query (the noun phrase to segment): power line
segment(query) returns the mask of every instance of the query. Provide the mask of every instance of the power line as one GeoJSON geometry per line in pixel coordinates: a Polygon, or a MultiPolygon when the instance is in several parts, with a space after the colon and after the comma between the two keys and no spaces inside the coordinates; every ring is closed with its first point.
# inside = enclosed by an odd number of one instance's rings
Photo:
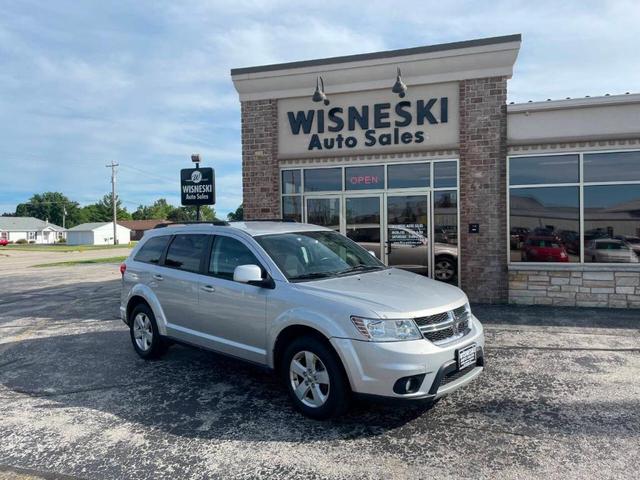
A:
{"type": "Polygon", "coordinates": [[[117,207],[116,190],[116,186],[117,166],[119,165],[112,160],[110,164],[106,165],[107,168],[111,168],[112,197],[113,217],[113,223],[114,245],[117,245],[117,207]]]}

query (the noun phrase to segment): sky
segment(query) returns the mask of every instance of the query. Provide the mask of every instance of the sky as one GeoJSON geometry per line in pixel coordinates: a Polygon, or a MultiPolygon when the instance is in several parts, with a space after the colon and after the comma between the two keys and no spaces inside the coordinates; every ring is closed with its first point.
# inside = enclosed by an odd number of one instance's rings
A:
{"type": "Polygon", "coordinates": [[[216,210],[221,218],[242,202],[241,175],[240,104],[229,74],[231,68],[378,51],[521,33],[522,46],[509,87],[509,102],[640,92],[640,43],[636,35],[640,19],[640,1],[446,1],[343,1],[289,2],[282,1],[138,0],[134,2],[61,0],[31,1],[0,0],[0,212],[11,212],[34,193],[57,190],[83,205],[94,202],[110,191],[110,170],[104,166],[112,160],[118,162],[118,194],[129,212],[162,196],[179,205],[179,169],[190,167],[190,154],[197,152],[216,171],[217,197],[216,210]]]}

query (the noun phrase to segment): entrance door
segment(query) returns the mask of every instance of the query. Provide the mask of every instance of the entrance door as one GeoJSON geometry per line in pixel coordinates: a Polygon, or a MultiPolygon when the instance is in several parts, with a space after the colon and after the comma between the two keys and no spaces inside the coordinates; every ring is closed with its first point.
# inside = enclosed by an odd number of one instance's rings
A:
{"type": "Polygon", "coordinates": [[[341,231],[341,200],[340,196],[324,196],[320,197],[307,197],[305,213],[306,217],[305,222],[330,228],[339,232],[341,231]]]}
{"type": "Polygon", "coordinates": [[[377,258],[384,260],[384,252],[382,248],[382,195],[364,195],[362,196],[351,196],[345,197],[345,233],[347,237],[358,243],[365,249],[373,252],[377,258]]]}
{"type": "Polygon", "coordinates": [[[387,194],[386,203],[387,221],[385,250],[386,264],[428,276],[430,267],[430,246],[429,197],[427,193],[406,195],[398,194],[387,194]]]}

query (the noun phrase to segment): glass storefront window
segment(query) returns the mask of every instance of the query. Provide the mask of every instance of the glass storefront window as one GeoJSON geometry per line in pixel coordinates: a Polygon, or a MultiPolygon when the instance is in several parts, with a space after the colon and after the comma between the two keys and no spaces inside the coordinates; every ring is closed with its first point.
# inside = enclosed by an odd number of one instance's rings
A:
{"type": "Polygon", "coordinates": [[[562,183],[577,183],[579,180],[579,155],[551,155],[528,157],[518,157],[510,159],[509,168],[509,181],[510,185],[555,184],[562,183]]]}
{"type": "Polygon", "coordinates": [[[448,283],[457,284],[458,280],[458,198],[457,191],[452,190],[448,191],[440,191],[434,192],[433,220],[434,224],[434,239],[433,243],[434,255],[434,278],[448,283]]]}
{"type": "Polygon", "coordinates": [[[539,188],[511,188],[510,193],[510,256],[512,262],[579,262],[580,258],[579,225],[579,187],[541,187],[539,188]]]}
{"type": "Polygon", "coordinates": [[[380,165],[375,166],[347,167],[345,170],[345,190],[360,190],[383,189],[385,188],[385,179],[384,166],[380,165]]]}
{"type": "Polygon", "coordinates": [[[388,179],[387,181],[389,189],[402,188],[426,188],[430,186],[430,167],[429,163],[414,163],[410,164],[400,164],[388,165],[387,170],[388,179]]]}
{"type": "Polygon", "coordinates": [[[388,195],[387,200],[387,253],[389,265],[404,269],[421,274],[428,274],[429,256],[428,195],[388,195]]]}
{"type": "Polygon", "coordinates": [[[301,193],[301,179],[300,170],[283,170],[282,173],[282,194],[294,194],[301,193]]]}
{"type": "Polygon", "coordinates": [[[342,191],[342,168],[319,168],[317,169],[304,169],[304,191],[307,192],[334,191],[342,191]]]}
{"type": "Polygon", "coordinates": [[[434,188],[440,188],[457,187],[457,162],[453,161],[448,161],[446,162],[434,162],[434,188]]]}
{"type": "Polygon", "coordinates": [[[282,218],[285,220],[293,220],[298,222],[302,222],[302,200],[301,196],[283,196],[282,199],[282,218]]]}
{"type": "Polygon", "coordinates": [[[585,251],[584,258],[585,262],[611,263],[638,263],[640,254],[640,185],[610,185],[584,186],[584,237],[585,251]]]}
{"type": "Polygon", "coordinates": [[[640,181],[640,151],[632,151],[630,152],[596,153],[590,154],[585,154],[583,159],[584,169],[584,182],[591,182],[635,181],[640,181]]]}
{"type": "Polygon", "coordinates": [[[340,198],[311,198],[307,200],[307,223],[318,225],[340,231],[340,198]]]}

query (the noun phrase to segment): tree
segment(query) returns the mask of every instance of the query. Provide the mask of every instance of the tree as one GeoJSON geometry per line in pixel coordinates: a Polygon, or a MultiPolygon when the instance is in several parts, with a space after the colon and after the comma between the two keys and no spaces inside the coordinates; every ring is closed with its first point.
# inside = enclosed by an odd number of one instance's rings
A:
{"type": "MultiPolygon", "coordinates": [[[[196,206],[190,206],[188,207],[178,207],[171,211],[166,219],[176,222],[196,221],[196,206]]],[[[200,221],[216,221],[215,210],[211,207],[207,205],[200,206],[200,221]]]]}
{"type": "Polygon", "coordinates": [[[81,216],[79,204],[71,200],[60,192],[43,192],[45,193],[32,195],[28,202],[20,204],[16,207],[16,216],[21,216],[34,217],[60,226],[64,223],[66,227],[71,227],[81,222],[81,216]],[[63,216],[66,217],[63,222],[63,216]]]}
{"type": "Polygon", "coordinates": [[[227,218],[228,216],[228,220],[233,221],[242,221],[244,218],[243,208],[243,204],[239,204],[241,205],[233,212],[228,213],[227,218]]]}
{"type": "Polygon", "coordinates": [[[160,198],[154,202],[151,206],[140,205],[134,213],[133,211],[132,217],[134,220],[157,219],[167,219],[169,215],[176,207],[168,203],[165,198],[160,198]]]}
{"type": "MultiPolygon", "coordinates": [[[[113,220],[113,205],[111,195],[107,194],[97,203],[88,205],[82,208],[82,212],[83,222],[109,222],[113,220]]],[[[117,216],[117,220],[129,220],[132,218],[130,213],[121,204],[121,200],[118,198],[116,202],[117,216]]]]}

